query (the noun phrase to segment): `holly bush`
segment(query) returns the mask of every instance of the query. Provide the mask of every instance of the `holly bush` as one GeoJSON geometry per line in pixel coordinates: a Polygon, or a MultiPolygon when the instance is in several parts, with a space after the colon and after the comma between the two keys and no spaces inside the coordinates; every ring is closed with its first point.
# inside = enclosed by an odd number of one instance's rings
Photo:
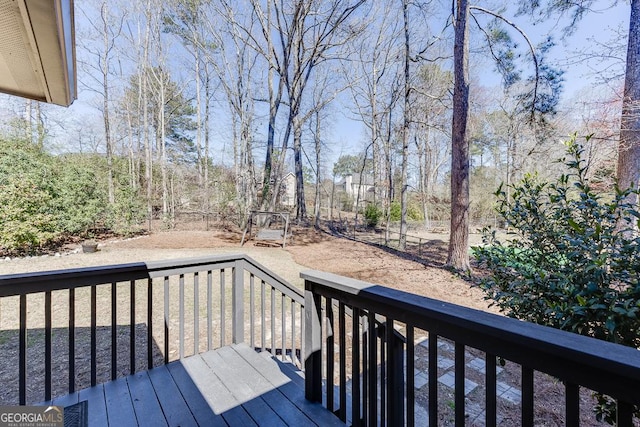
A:
{"type": "MultiPolygon", "coordinates": [[[[583,149],[574,136],[567,142],[566,157],[558,161],[565,164],[568,171],[553,182],[543,182],[534,174],[528,175],[520,182],[511,186],[511,199],[501,186],[496,193],[498,200],[497,211],[504,220],[509,230],[503,242],[491,228],[483,229],[483,245],[472,249],[477,261],[490,273],[481,282],[481,286],[490,300],[509,316],[636,348],[640,347],[640,329],[637,324],[640,311],[640,240],[636,231],[639,226],[640,213],[628,200],[629,195],[639,193],[636,189],[613,189],[612,193],[599,193],[589,183],[583,149]]],[[[599,395],[598,418],[613,421],[615,413],[608,399],[599,395]]]]}

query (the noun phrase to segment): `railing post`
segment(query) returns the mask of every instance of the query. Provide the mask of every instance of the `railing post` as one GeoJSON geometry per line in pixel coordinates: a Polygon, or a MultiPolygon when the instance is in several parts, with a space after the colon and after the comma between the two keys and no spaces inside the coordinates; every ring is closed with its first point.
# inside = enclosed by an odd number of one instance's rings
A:
{"type": "Polygon", "coordinates": [[[387,378],[387,412],[388,420],[390,425],[405,425],[405,399],[404,374],[405,352],[404,345],[406,341],[405,337],[395,330],[392,319],[388,318],[386,322],[382,327],[384,338],[387,344],[387,368],[386,372],[387,378]]]}
{"type": "Polygon", "coordinates": [[[236,261],[232,271],[232,278],[233,282],[232,291],[232,342],[235,344],[244,343],[244,260],[241,259],[236,261]]]}
{"type": "Polygon", "coordinates": [[[391,389],[393,393],[389,398],[392,402],[393,410],[389,417],[389,421],[396,425],[405,425],[405,414],[404,407],[405,397],[404,382],[405,350],[404,348],[405,338],[398,332],[392,326],[388,332],[391,341],[389,344],[389,356],[393,355],[393,363],[389,373],[391,376],[391,389]]]}
{"type": "Polygon", "coordinates": [[[305,281],[305,350],[304,354],[305,382],[305,396],[307,400],[314,402],[322,402],[322,356],[321,337],[322,333],[321,328],[321,296],[313,292],[313,282],[305,281]]]}

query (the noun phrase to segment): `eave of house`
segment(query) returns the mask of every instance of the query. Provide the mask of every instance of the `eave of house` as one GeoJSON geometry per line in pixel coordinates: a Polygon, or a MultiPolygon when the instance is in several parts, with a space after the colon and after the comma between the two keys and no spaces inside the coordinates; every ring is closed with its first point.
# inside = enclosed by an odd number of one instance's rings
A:
{"type": "Polygon", "coordinates": [[[76,78],[74,13],[73,0],[0,0],[0,92],[49,103],[65,106],[69,105],[77,98],[76,78]]]}

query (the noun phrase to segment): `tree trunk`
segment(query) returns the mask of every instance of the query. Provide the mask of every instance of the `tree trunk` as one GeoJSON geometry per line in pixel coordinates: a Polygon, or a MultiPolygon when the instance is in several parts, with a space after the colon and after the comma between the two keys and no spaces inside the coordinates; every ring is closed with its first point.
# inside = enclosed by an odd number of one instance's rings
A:
{"type": "Polygon", "coordinates": [[[149,72],[148,68],[149,62],[149,52],[151,25],[151,1],[147,0],[145,11],[146,24],[145,25],[145,33],[143,45],[143,55],[141,63],[139,66],[140,74],[139,86],[141,89],[140,94],[143,113],[143,139],[145,155],[145,177],[147,205],[148,228],[151,232],[153,213],[153,192],[152,173],[153,161],[152,154],[153,150],[149,132],[149,92],[148,94],[149,72]]]}
{"type": "MultiPolygon", "coordinates": [[[[631,5],[630,25],[628,43],[625,81],[621,122],[620,138],[618,148],[617,176],[618,186],[623,189],[632,187],[637,189],[640,176],[640,0],[632,0],[631,5]]],[[[639,200],[636,194],[630,194],[626,202],[636,206],[639,200]]],[[[628,228],[630,224],[620,224],[619,229],[628,228]]]]}
{"type": "Polygon", "coordinates": [[[302,124],[299,116],[296,115],[293,119],[293,141],[294,157],[296,186],[296,218],[298,221],[303,220],[307,217],[306,204],[304,189],[304,178],[302,164],[302,124]]]}
{"type": "Polygon", "coordinates": [[[256,192],[255,183],[255,175],[253,161],[253,154],[251,139],[251,121],[250,112],[245,109],[243,105],[241,120],[241,134],[243,173],[245,181],[245,192],[244,194],[246,206],[245,214],[248,216],[250,210],[255,208],[255,196],[256,192]]]}
{"type": "Polygon", "coordinates": [[[128,145],[128,151],[129,159],[128,157],[129,173],[129,184],[131,188],[134,192],[137,192],[138,188],[136,162],[135,148],[134,144],[135,138],[134,139],[133,125],[130,108],[125,111],[127,122],[127,131],[129,144],[128,145]]]}
{"type": "Polygon", "coordinates": [[[468,251],[469,205],[469,143],[467,135],[467,122],[469,111],[468,40],[468,32],[467,21],[469,14],[469,5],[467,0],[456,0],[457,6],[455,20],[454,71],[453,113],[452,126],[452,153],[451,176],[451,213],[450,236],[447,265],[452,268],[464,271],[470,270],[468,251]]]}
{"type": "Polygon", "coordinates": [[[385,245],[389,245],[391,221],[391,204],[394,200],[395,196],[394,192],[393,167],[391,154],[392,124],[392,115],[390,110],[387,115],[387,128],[386,139],[384,144],[385,164],[385,170],[387,182],[387,195],[385,209],[386,226],[385,229],[385,245]]]}
{"type": "Polygon", "coordinates": [[[42,114],[41,103],[40,101],[35,101],[36,126],[37,141],[36,142],[39,149],[42,149],[44,146],[44,142],[46,131],[45,133],[45,128],[42,114]]]}
{"type": "Polygon", "coordinates": [[[109,27],[110,24],[107,13],[107,3],[103,2],[101,8],[101,17],[103,25],[103,51],[101,68],[103,81],[103,118],[105,137],[107,168],[107,176],[108,198],[109,204],[113,206],[115,202],[114,177],[113,166],[113,150],[110,126],[109,87],[109,64],[110,60],[109,56],[110,50],[109,27]]]}
{"type": "MultiPolygon", "coordinates": [[[[262,193],[262,210],[275,210],[275,203],[270,203],[276,200],[273,194],[272,181],[276,182],[278,177],[273,178],[273,154],[274,148],[276,120],[281,100],[283,86],[282,75],[278,74],[278,90],[274,92],[274,79],[276,72],[274,65],[273,50],[273,43],[271,34],[268,30],[265,35],[267,43],[268,59],[268,74],[267,79],[269,103],[269,113],[268,126],[267,143],[263,176],[262,193]]],[[[272,10],[271,1],[267,1],[267,27],[270,28],[272,10]]]]}
{"type": "MultiPolygon", "coordinates": [[[[272,180],[273,181],[271,193],[271,198],[268,210],[272,211],[276,208],[279,197],[279,190],[281,186],[281,180],[283,173],[282,171],[285,163],[288,146],[288,141],[289,141],[292,129],[292,120],[290,116],[285,126],[284,136],[283,134],[281,148],[278,159],[271,172],[272,180]]],[[[297,176],[296,178],[296,187],[297,185],[297,176]]],[[[297,192],[296,197],[297,199],[297,192]]]]}
{"type": "Polygon", "coordinates": [[[321,167],[321,124],[320,113],[316,110],[316,120],[315,143],[316,177],[315,200],[314,214],[315,218],[315,227],[318,228],[320,227],[321,206],[321,174],[320,175],[321,167]]]}
{"type": "Polygon", "coordinates": [[[279,100],[274,100],[272,77],[273,71],[270,66],[268,80],[270,105],[268,127],[267,143],[264,168],[263,176],[262,199],[262,206],[263,210],[270,210],[269,202],[271,191],[271,185],[273,164],[273,155],[275,135],[275,123],[277,115],[279,100]]]}
{"type": "Polygon", "coordinates": [[[407,219],[408,189],[408,167],[409,145],[409,128],[410,124],[409,109],[410,84],[409,79],[409,65],[410,60],[409,55],[408,1],[403,0],[403,14],[405,45],[404,60],[404,98],[403,119],[402,142],[401,189],[401,220],[400,225],[399,250],[406,250],[407,219]]]}
{"type": "MultiPolygon", "coordinates": [[[[377,111],[377,85],[378,81],[374,78],[372,82],[371,97],[371,140],[373,145],[372,158],[372,174],[374,191],[373,200],[374,205],[377,205],[378,201],[378,190],[380,187],[379,176],[384,176],[383,172],[379,175],[378,173],[380,161],[380,142],[378,126],[377,111]]],[[[373,75],[376,76],[376,70],[374,65],[373,75]]]]}
{"type": "Polygon", "coordinates": [[[205,100],[204,125],[204,183],[205,205],[206,214],[208,219],[210,211],[209,176],[209,157],[210,135],[209,129],[211,88],[209,65],[205,63],[205,100]]]}
{"type": "Polygon", "coordinates": [[[163,221],[168,221],[169,217],[169,193],[167,169],[166,140],[166,120],[165,111],[166,93],[164,76],[161,75],[159,83],[159,92],[158,96],[160,97],[158,104],[158,127],[157,131],[160,154],[161,179],[162,193],[162,205],[163,221]]]}
{"type": "MultiPolygon", "coordinates": [[[[196,94],[196,150],[198,174],[198,182],[200,189],[204,189],[204,161],[202,153],[202,124],[201,101],[201,87],[200,64],[200,49],[198,46],[194,46],[194,71],[196,94]]],[[[193,36],[197,38],[197,35],[193,36]]]]}
{"type": "Polygon", "coordinates": [[[368,157],[368,151],[372,144],[369,144],[365,149],[360,170],[359,172],[359,176],[356,189],[355,210],[355,218],[354,233],[355,231],[355,226],[357,226],[361,197],[367,196],[361,194],[363,186],[363,178],[365,173],[366,161],[368,157]]]}
{"type": "MultiPolygon", "coordinates": [[[[429,184],[429,172],[430,168],[429,155],[429,147],[430,129],[427,125],[425,132],[424,140],[421,142],[416,137],[416,147],[418,151],[419,179],[419,188],[423,214],[424,218],[424,226],[427,231],[430,227],[429,220],[428,202],[429,184]]],[[[429,114],[427,110],[425,123],[429,123],[429,114]]]]}
{"type": "Polygon", "coordinates": [[[334,172],[332,180],[332,187],[330,199],[330,204],[329,219],[332,224],[334,217],[334,210],[335,204],[334,200],[335,194],[335,186],[336,188],[335,182],[336,178],[336,174],[334,172]]]}
{"type": "Polygon", "coordinates": [[[30,142],[33,144],[33,136],[32,109],[32,103],[36,101],[28,100],[27,99],[25,108],[26,130],[27,134],[30,142]]]}

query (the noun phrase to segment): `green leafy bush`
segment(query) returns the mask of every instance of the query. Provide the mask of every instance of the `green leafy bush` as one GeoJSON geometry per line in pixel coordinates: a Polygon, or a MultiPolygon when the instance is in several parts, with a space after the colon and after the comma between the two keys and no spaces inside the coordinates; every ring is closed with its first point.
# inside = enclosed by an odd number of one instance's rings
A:
{"type": "MultiPolygon", "coordinates": [[[[615,190],[614,194],[598,194],[588,183],[582,147],[575,142],[575,135],[567,144],[567,158],[560,159],[570,170],[555,182],[542,182],[534,175],[528,175],[519,183],[512,186],[512,199],[508,199],[502,188],[497,191],[498,203],[497,211],[511,230],[506,241],[500,241],[495,232],[489,229],[484,232],[484,246],[473,248],[473,252],[480,264],[488,269],[489,275],[481,283],[487,297],[509,316],[637,348],[640,347],[640,329],[637,324],[640,311],[640,239],[629,229],[619,230],[620,224],[637,225],[640,214],[625,198],[636,190],[615,190]]],[[[613,419],[610,402],[601,396],[598,417],[609,421],[613,419]]]]}
{"type": "Polygon", "coordinates": [[[0,237],[0,246],[4,247],[11,251],[23,252],[46,246],[57,237],[56,228],[56,219],[51,202],[52,198],[50,192],[31,176],[16,177],[12,176],[4,178],[0,184],[0,226],[1,230],[0,237]]]}
{"type": "Polygon", "coordinates": [[[115,202],[108,210],[105,225],[116,233],[124,235],[128,235],[137,231],[137,227],[146,217],[146,209],[142,199],[127,181],[126,177],[122,175],[116,187],[115,202]]]}
{"type": "Polygon", "coordinates": [[[42,147],[25,140],[0,138],[0,251],[15,253],[34,253],[69,236],[85,236],[89,230],[97,226],[125,234],[131,232],[145,212],[139,196],[126,179],[126,164],[118,161],[114,162],[116,173],[115,203],[111,205],[107,201],[106,162],[102,156],[81,154],[53,156],[45,152],[42,147]],[[125,170],[118,173],[117,166],[122,163],[119,168],[125,170]]]}
{"type": "Polygon", "coordinates": [[[401,206],[400,202],[394,201],[392,201],[390,207],[390,220],[393,221],[400,221],[401,219],[401,206]]]}
{"type": "Polygon", "coordinates": [[[95,227],[97,222],[103,221],[105,214],[107,203],[106,189],[94,162],[89,161],[94,159],[84,159],[73,156],[67,156],[60,160],[59,168],[55,177],[56,199],[58,218],[58,229],[62,232],[70,234],[83,234],[89,229],[95,227]]]}
{"type": "MultiPolygon", "coordinates": [[[[418,221],[424,220],[424,217],[420,209],[415,204],[409,203],[407,207],[407,220],[418,221]]],[[[401,204],[397,201],[393,201],[390,206],[390,221],[401,221],[401,204]]]]}
{"type": "Polygon", "coordinates": [[[368,203],[366,207],[364,212],[364,216],[366,223],[367,227],[373,228],[377,226],[383,214],[382,210],[376,205],[372,203],[368,203]]]}
{"type": "Polygon", "coordinates": [[[57,219],[54,204],[55,191],[50,183],[51,166],[48,158],[29,145],[17,140],[0,141],[0,245],[10,251],[25,252],[47,245],[57,237],[56,228],[57,219]]]}
{"type": "Polygon", "coordinates": [[[409,220],[416,221],[422,221],[424,220],[424,216],[420,209],[416,205],[412,204],[408,205],[407,214],[409,220]]]}

